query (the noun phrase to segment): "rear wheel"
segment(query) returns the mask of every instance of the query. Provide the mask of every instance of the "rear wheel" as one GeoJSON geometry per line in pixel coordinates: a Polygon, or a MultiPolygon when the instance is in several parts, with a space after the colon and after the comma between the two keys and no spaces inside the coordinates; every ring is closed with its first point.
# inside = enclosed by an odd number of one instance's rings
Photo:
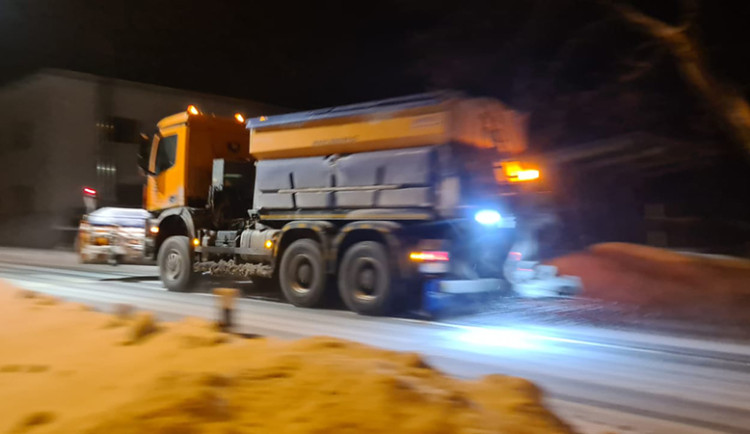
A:
{"type": "Polygon", "coordinates": [[[324,298],[326,287],[326,275],[321,246],[318,242],[310,239],[300,239],[293,242],[284,252],[281,260],[279,272],[279,284],[287,300],[295,306],[304,307],[315,307],[320,305],[324,298]]]}
{"type": "Polygon", "coordinates": [[[383,315],[392,312],[395,297],[397,293],[395,274],[391,268],[386,248],[380,243],[372,241],[364,241],[356,244],[347,250],[342,259],[339,270],[338,284],[341,297],[346,305],[353,311],[367,315],[383,315]]]}
{"type": "Polygon", "coordinates": [[[177,291],[182,292],[189,289],[194,280],[195,274],[193,270],[193,261],[189,238],[185,236],[173,236],[166,239],[159,250],[157,262],[159,267],[160,275],[162,281],[165,287],[172,291],[177,291]]]}

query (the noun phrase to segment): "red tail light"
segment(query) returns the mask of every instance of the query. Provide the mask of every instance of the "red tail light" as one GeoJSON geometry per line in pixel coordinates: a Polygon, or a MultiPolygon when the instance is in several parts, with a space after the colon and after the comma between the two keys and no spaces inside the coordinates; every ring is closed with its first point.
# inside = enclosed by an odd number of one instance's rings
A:
{"type": "Polygon", "coordinates": [[[450,260],[448,252],[444,251],[419,251],[417,252],[411,252],[409,257],[411,261],[418,262],[447,262],[450,260]]]}

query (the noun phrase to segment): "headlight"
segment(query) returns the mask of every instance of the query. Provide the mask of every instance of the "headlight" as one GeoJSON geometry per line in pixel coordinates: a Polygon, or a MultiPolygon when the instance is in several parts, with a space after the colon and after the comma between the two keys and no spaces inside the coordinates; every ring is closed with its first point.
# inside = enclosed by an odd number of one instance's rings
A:
{"type": "Polygon", "coordinates": [[[501,215],[497,211],[493,210],[481,210],[476,213],[474,217],[477,222],[483,225],[487,225],[487,226],[499,224],[502,219],[501,215]]]}

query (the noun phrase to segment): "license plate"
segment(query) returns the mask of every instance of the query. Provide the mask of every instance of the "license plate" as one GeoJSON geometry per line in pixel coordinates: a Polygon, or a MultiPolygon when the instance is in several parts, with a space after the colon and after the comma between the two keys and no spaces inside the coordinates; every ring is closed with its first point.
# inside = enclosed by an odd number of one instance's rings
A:
{"type": "Polygon", "coordinates": [[[434,262],[432,263],[423,263],[419,265],[419,272],[423,273],[431,274],[446,273],[449,271],[449,262],[434,262]]]}

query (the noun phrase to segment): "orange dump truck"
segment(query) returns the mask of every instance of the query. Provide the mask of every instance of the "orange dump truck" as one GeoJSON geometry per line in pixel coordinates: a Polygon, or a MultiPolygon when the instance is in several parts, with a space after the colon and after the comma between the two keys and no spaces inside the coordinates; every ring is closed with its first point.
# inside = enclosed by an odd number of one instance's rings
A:
{"type": "Polygon", "coordinates": [[[254,119],[222,119],[203,114],[195,107],[161,121],[149,154],[141,164],[149,176],[146,192],[146,208],[156,216],[149,223],[147,253],[157,259],[163,283],[170,290],[185,291],[201,273],[223,274],[279,286],[287,299],[296,306],[318,306],[335,290],[351,310],[364,314],[381,314],[418,307],[429,297],[505,290],[503,270],[517,234],[518,218],[514,203],[520,185],[536,181],[540,173],[510,160],[525,149],[525,136],[517,115],[492,99],[471,99],[453,93],[435,93],[254,119]]]}

